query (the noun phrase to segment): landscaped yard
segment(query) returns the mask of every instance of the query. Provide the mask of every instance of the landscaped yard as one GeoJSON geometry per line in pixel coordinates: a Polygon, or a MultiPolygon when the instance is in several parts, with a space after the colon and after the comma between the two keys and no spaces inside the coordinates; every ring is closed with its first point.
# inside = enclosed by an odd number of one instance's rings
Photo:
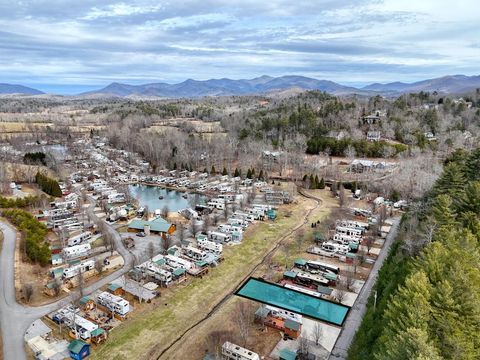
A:
{"type": "Polygon", "coordinates": [[[241,245],[226,247],[224,253],[225,261],[221,263],[219,267],[212,269],[208,275],[202,279],[193,279],[183,285],[177,285],[173,289],[162,292],[162,297],[156,300],[155,307],[152,311],[139,311],[133,313],[131,318],[124,323],[111,334],[107,343],[93,352],[92,359],[129,359],[156,358],[166,347],[191,326],[206,316],[218,302],[235,289],[250,273],[261,262],[263,257],[280,241],[282,237],[304,221],[305,216],[309,210],[315,207],[315,201],[298,197],[298,203],[283,207],[279,212],[278,220],[274,223],[270,222],[258,223],[247,230],[244,236],[244,240],[241,245]]]}

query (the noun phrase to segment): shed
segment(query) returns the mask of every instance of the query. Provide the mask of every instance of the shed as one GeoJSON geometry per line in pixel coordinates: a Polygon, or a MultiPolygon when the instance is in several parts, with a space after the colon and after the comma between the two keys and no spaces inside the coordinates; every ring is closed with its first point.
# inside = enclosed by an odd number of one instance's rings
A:
{"type": "Polygon", "coordinates": [[[296,338],[300,336],[302,324],[296,321],[288,318],[284,320],[284,325],[285,333],[290,336],[296,338]]]}
{"type": "Polygon", "coordinates": [[[293,271],[285,271],[283,275],[285,277],[283,278],[291,279],[295,279],[297,275],[297,273],[293,271]]]}
{"type": "Polygon", "coordinates": [[[194,263],[197,265],[195,266],[202,268],[208,266],[208,263],[205,261],[198,261],[194,263]]]}
{"type": "Polygon", "coordinates": [[[75,360],[81,360],[85,359],[89,354],[90,356],[90,345],[80,340],[76,339],[71,342],[68,346],[69,354],[70,352],[70,357],[75,360]]]}
{"type": "Polygon", "coordinates": [[[156,264],[160,266],[162,266],[166,264],[166,260],[164,258],[160,258],[162,259],[159,259],[153,262],[156,264]]]}
{"type": "Polygon", "coordinates": [[[94,308],[94,301],[88,296],[83,296],[79,301],[79,305],[85,310],[90,310],[94,308]]]}
{"type": "Polygon", "coordinates": [[[123,295],[124,293],[124,291],[121,285],[111,283],[113,284],[109,284],[108,288],[107,286],[107,291],[115,295],[123,295]]]}
{"type": "Polygon", "coordinates": [[[303,259],[297,259],[294,261],[294,265],[301,268],[305,267],[307,265],[307,261],[303,259]]]}
{"type": "Polygon", "coordinates": [[[297,356],[295,352],[287,348],[283,348],[285,349],[280,350],[279,357],[280,360],[295,360],[297,356]]]}
{"type": "Polygon", "coordinates": [[[107,334],[105,330],[99,327],[91,332],[91,339],[93,343],[98,344],[107,340],[107,334]]]}
{"type": "Polygon", "coordinates": [[[61,255],[59,254],[52,254],[51,259],[52,266],[53,265],[61,265],[63,263],[63,259],[61,255]]]}

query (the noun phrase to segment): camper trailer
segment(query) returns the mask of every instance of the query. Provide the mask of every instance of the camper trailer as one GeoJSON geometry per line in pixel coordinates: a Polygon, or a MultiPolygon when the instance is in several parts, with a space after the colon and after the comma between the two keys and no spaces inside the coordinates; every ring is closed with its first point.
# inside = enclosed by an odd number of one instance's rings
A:
{"type": "Polygon", "coordinates": [[[225,224],[221,224],[223,225],[218,226],[218,231],[230,234],[236,232],[242,233],[243,231],[242,227],[225,224]]]}
{"type": "Polygon", "coordinates": [[[337,221],[337,226],[352,228],[362,230],[362,232],[363,232],[368,229],[369,225],[368,223],[356,221],[354,220],[341,220],[337,221]]]}
{"type": "Polygon", "coordinates": [[[191,246],[186,247],[184,250],[185,255],[194,260],[195,261],[200,261],[204,260],[207,256],[207,253],[204,251],[191,246]]]}
{"type": "Polygon", "coordinates": [[[68,247],[69,246],[73,246],[81,244],[86,242],[92,238],[92,233],[88,231],[72,237],[67,240],[68,247]]]}
{"type": "Polygon", "coordinates": [[[182,268],[186,270],[190,270],[193,266],[192,262],[189,261],[178,257],[173,255],[166,255],[165,258],[167,265],[175,269],[182,268]]]}
{"type": "Polygon", "coordinates": [[[333,236],[332,241],[338,243],[345,245],[347,245],[351,243],[357,244],[359,243],[361,239],[360,237],[352,236],[347,235],[339,233],[337,233],[333,236]]]}
{"type": "Polygon", "coordinates": [[[249,350],[234,344],[227,341],[222,346],[222,354],[224,358],[234,360],[261,360],[258,354],[249,350]]]}
{"type": "Polygon", "coordinates": [[[344,255],[349,252],[349,246],[347,245],[342,245],[337,243],[329,242],[325,242],[321,245],[321,249],[324,251],[332,253],[344,255]]]}
{"type": "Polygon", "coordinates": [[[340,271],[340,268],[336,266],[325,263],[320,262],[311,260],[307,260],[307,267],[311,269],[315,269],[320,271],[323,272],[329,272],[338,275],[340,271]]]}
{"type": "Polygon", "coordinates": [[[141,270],[149,276],[159,281],[163,284],[165,285],[169,285],[172,281],[173,280],[172,275],[170,272],[162,268],[154,262],[150,261],[146,263],[146,266],[141,269],[141,270]]]}
{"type": "Polygon", "coordinates": [[[80,257],[82,257],[88,255],[88,254],[91,249],[91,245],[88,243],[84,244],[81,244],[68,247],[67,247],[62,250],[63,254],[66,259],[74,259],[80,257]]]}
{"type": "Polygon", "coordinates": [[[226,243],[230,242],[232,238],[231,235],[226,233],[213,231],[209,231],[208,234],[208,239],[217,242],[226,243]]]}
{"type": "Polygon", "coordinates": [[[359,229],[355,228],[341,226],[337,226],[335,230],[336,230],[336,233],[342,234],[350,236],[361,237],[363,233],[363,231],[359,229]]]}
{"type": "Polygon", "coordinates": [[[94,330],[98,329],[98,325],[88,320],[77,314],[77,310],[71,307],[67,307],[62,309],[52,317],[54,321],[60,324],[63,323],[74,332],[76,331],[80,337],[84,340],[90,340],[91,334],[94,330]]]}
{"type": "Polygon", "coordinates": [[[94,269],[94,265],[95,265],[93,260],[87,260],[72,266],[63,270],[62,277],[62,279],[70,279],[76,276],[79,272],[82,273],[94,269]]]}
{"type": "Polygon", "coordinates": [[[129,302],[121,297],[112,294],[108,292],[101,292],[97,297],[97,302],[101,305],[105,307],[109,310],[121,316],[125,316],[129,311],[129,302]]]}
{"type": "Polygon", "coordinates": [[[206,239],[197,239],[197,243],[198,247],[207,251],[212,252],[217,254],[221,254],[223,250],[223,245],[206,239]]]}

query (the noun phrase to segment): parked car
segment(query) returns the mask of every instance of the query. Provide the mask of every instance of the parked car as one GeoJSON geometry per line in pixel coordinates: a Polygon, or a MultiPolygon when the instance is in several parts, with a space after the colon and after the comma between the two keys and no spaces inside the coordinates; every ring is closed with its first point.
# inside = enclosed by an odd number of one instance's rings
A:
{"type": "Polygon", "coordinates": [[[144,237],[147,235],[143,232],[139,232],[135,234],[137,235],[136,236],[140,237],[144,237]]]}

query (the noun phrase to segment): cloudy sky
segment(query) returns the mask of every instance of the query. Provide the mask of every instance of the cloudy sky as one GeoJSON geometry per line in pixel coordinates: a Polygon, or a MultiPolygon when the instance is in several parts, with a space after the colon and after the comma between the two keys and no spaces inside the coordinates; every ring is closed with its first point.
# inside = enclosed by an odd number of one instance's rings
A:
{"type": "Polygon", "coordinates": [[[114,81],[136,84],[151,82],[179,82],[189,78],[201,80],[212,78],[251,78],[265,74],[273,76],[292,74],[330,80],[349,85],[360,85],[373,82],[412,81],[450,74],[480,75],[480,17],[476,0],[202,0],[141,0],[137,1],[91,0],[0,0],[0,82],[25,84],[50,92],[73,93],[100,87],[114,81]]]}

